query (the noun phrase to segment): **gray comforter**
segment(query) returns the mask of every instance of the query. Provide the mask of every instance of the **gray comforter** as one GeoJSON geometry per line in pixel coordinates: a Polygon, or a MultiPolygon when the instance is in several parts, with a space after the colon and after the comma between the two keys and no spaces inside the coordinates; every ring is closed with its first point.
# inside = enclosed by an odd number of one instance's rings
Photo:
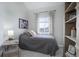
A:
{"type": "Polygon", "coordinates": [[[58,50],[58,46],[56,40],[53,38],[47,38],[38,36],[36,37],[31,37],[33,36],[30,37],[25,34],[21,34],[19,38],[19,47],[22,49],[34,51],[40,52],[46,54],[51,54],[49,55],[54,56],[57,50],[58,50]]]}

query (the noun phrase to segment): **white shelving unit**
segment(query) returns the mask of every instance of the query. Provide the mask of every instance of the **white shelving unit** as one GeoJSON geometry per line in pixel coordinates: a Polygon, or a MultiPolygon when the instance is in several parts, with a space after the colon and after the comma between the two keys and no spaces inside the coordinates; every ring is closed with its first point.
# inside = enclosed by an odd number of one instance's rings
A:
{"type": "MultiPolygon", "coordinates": [[[[73,43],[71,43],[75,46],[76,50],[76,55],[74,56],[79,57],[79,2],[73,2],[69,3],[67,2],[65,5],[65,44],[64,51],[64,56],[67,56],[65,54],[68,50],[68,47],[71,42],[71,39],[73,43]],[[70,30],[72,27],[73,26],[75,25],[76,31],[76,37],[75,38],[71,38],[70,34],[70,30]],[[70,13],[73,13],[70,11],[74,10],[75,8],[76,15],[70,19],[66,16],[69,16],[66,14],[70,13]],[[74,4],[76,3],[76,5],[74,4]],[[75,39],[76,39],[76,40],[75,41],[75,39]]],[[[71,15],[72,14],[70,14],[70,15],[71,15]]]]}
{"type": "MultiPolygon", "coordinates": [[[[72,45],[75,49],[76,41],[76,37],[71,37],[71,31],[74,26],[74,30],[76,31],[76,24],[77,20],[75,19],[77,19],[76,10],[76,2],[66,2],[65,5],[65,42],[64,51],[64,55],[63,56],[67,57],[67,54],[70,54],[66,52],[68,52],[69,45],[72,45]]],[[[72,55],[71,53],[70,58],[72,55]]],[[[76,56],[76,54],[73,55],[76,56]]]]}

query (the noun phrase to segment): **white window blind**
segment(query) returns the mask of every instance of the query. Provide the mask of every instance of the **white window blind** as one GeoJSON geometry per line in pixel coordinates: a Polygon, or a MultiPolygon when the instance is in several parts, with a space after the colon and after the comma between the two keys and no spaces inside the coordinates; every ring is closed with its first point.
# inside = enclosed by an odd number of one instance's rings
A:
{"type": "Polygon", "coordinates": [[[38,34],[49,34],[50,32],[50,17],[48,12],[42,12],[44,13],[39,13],[38,16],[38,22],[37,20],[38,26],[37,24],[38,28],[37,30],[38,34]]]}

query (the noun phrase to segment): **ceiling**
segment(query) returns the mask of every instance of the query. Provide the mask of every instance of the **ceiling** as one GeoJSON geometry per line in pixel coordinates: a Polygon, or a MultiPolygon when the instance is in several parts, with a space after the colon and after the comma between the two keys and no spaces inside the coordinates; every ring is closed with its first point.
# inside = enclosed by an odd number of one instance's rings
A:
{"type": "Polygon", "coordinates": [[[24,3],[27,9],[28,8],[30,10],[35,10],[36,9],[48,7],[57,6],[65,3],[63,2],[24,2],[24,3]]]}

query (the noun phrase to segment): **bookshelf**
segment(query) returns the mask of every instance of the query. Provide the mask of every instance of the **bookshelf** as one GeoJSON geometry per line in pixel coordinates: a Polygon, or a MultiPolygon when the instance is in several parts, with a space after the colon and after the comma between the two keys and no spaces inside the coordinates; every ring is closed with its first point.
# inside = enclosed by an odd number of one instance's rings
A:
{"type": "MultiPolygon", "coordinates": [[[[69,46],[69,45],[73,45],[75,48],[76,42],[76,34],[75,37],[72,37],[71,35],[71,31],[74,26],[75,34],[76,32],[76,24],[77,20],[76,22],[77,17],[76,12],[76,2],[66,2],[65,5],[65,41],[64,39],[65,42],[64,47],[64,51],[63,56],[67,57],[65,56],[67,55],[65,55],[68,50],[69,46]]],[[[75,57],[76,55],[76,50],[74,55],[75,57]]]]}

